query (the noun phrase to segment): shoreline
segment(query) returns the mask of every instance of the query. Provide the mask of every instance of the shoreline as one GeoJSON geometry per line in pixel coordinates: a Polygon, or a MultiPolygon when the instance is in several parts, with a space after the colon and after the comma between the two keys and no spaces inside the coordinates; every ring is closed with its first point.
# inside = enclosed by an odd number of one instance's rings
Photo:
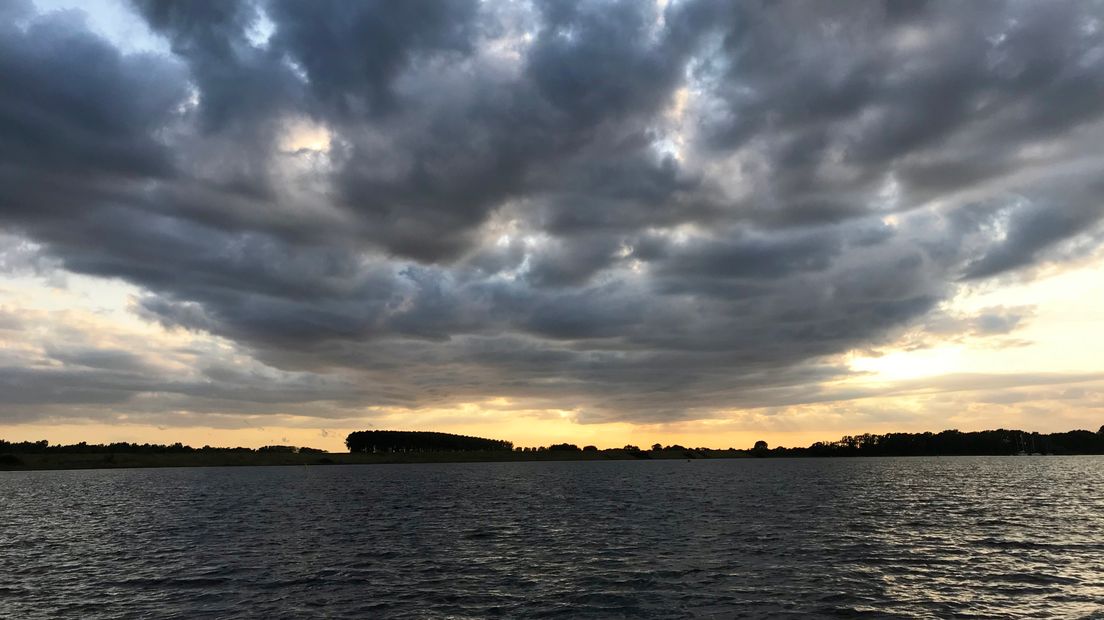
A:
{"type": "Polygon", "coordinates": [[[162,453],[144,454],[104,453],[18,454],[20,464],[0,463],[0,472],[112,469],[296,466],[313,466],[521,462],[610,461],[773,459],[788,458],[804,459],[809,458],[849,459],[854,458],[933,457],[945,458],[966,456],[1016,457],[1067,456],[1091,456],[1095,454],[1034,454],[878,455],[815,456],[811,455],[775,455],[760,457],[742,451],[682,452],[667,451],[632,453],[621,450],[594,452],[543,452],[529,453],[499,452],[376,454],[344,453],[270,454],[244,453],[212,454],[198,453],[162,453]]]}
{"type": "Polygon", "coordinates": [[[396,453],[377,454],[349,453],[238,453],[234,452],[142,453],[19,453],[11,455],[22,461],[18,464],[0,462],[0,471],[39,471],[48,470],[189,467],[282,466],[321,466],[342,465],[499,462],[596,461],[623,460],[668,460],[734,458],[751,458],[744,455],[719,450],[717,455],[674,453],[668,454],[658,453],[639,456],[620,450],[594,452],[526,452],[522,453],[499,451],[396,453]]]}

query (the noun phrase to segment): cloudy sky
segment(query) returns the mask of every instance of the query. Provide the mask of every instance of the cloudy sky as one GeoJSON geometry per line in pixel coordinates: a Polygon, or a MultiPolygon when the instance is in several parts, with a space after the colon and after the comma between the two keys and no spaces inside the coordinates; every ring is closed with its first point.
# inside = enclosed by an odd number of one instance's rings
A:
{"type": "Polygon", "coordinates": [[[0,436],[10,439],[170,441],[218,445],[304,444],[337,449],[349,429],[432,429],[499,437],[532,446],[564,440],[610,446],[633,442],[745,447],[757,438],[789,446],[861,431],[1017,428],[1046,431],[1099,427],[1104,418],[1104,4],[1097,2],[729,2],[724,0],[616,1],[223,1],[5,0],[0,8],[0,436]]]}

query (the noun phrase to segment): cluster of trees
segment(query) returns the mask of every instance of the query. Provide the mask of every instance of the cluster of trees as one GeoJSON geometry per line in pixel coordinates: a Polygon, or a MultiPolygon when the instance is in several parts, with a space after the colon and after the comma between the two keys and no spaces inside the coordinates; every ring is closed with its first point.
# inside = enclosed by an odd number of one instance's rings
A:
{"type": "MultiPolygon", "coordinates": [[[[625,453],[641,459],[655,458],[658,453],[677,454],[690,458],[785,457],[907,456],[1004,455],[1029,454],[1104,454],[1104,425],[1096,432],[1081,430],[1047,434],[1017,430],[1002,429],[972,432],[948,430],[942,432],[869,434],[846,436],[834,442],[818,442],[806,447],[779,447],[771,449],[765,441],[757,441],[751,449],[724,449],[694,448],[656,443],[646,450],[634,445],[601,451],[609,453],[625,453]]],[[[581,451],[576,445],[564,443],[538,448],[516,448],[521,452],[567,451],[581,451]]],[[[593,446],[586,446],[582,451],[599,450],[593,446]]]]}
{"type": "Polygon", "coordinates": [[[47,440],[15,442],[11,442],[0,439],[0,453],[21,453],[25,454],[38,453],[91,454],[116,453],[141,454],[187,453],[196,452],[269,452],[298,453],[325,453],[321,449],[283,445],[266,446],[256,449],[241,447],[214,447],[205,445],[201,448],[195,448],[178,442],[173,444],[142,444],[123,442],[104,444],[90,444],[83,442],[67,445],[50,445],[47,440]]]}
{"type": "MultiPolygon", "coordinates": [[[[713,450],[705,448],[687,448],[680,445],[670,445],[654,444],[650,449],[643,449],[635,445],[627,445],[621,448],[600,449],[593,445],[587,445],[581,448],[577,444],[569,443],[560,443],[547,446],[531,447],[517,447],[513,450],[522,453],[566,452],[587,453],[595,453],[600,452],[615,455],[622,453],[641,459],[648,459],[653,458],[655,452],[671,453],[692,458],[715,456],[738,456],[744,453],[730,448],[726,451],[713,450]]],[[[670,458],[669,454],[664,458],[670,458]]]]}
{"type": "Polygon", "coordinates": [[[548,446],[530,447],[521,447],[519,446],[514,448],[515,452],[526,453],[553,452],[597,452],[598,448],[593,445],[587,445],[580,449],[576,444],[565,443],[553,444],[548,446]]]}
{"type": "MultiPolygon", "coordinates": [[[[570,443],[560,443],[547,446],[533,447],[517,447],[514,451],[521,452],[543,452],[547,451],[556,452],[596,452],[600,450],[594,445],[587,445],[581,448],[578,445],[570,443]]],[[[651,451],[673,451],[684,452],[692,450],[679,445],[672,445],[664,446],[658,443],[651,446],[651,451]]],[[[647,452],[639,447],[634,445],[627,445],[622,448],[609,449],[604,451],[621,451],[635,454],[647,452]]],[[[695,450],[707,451],[707,448],[699,448],[695,450]]]]}
{"type": "Polygon", "coordinates": [[[771,455],[784,456],[929,456],[1045,454],[1104,454],[1104,425],[1096,432],[1081,430],[1047,434],[1003,429],[969,432],[946,430],[941,432],[870,434],[846,436],[835,442],[817,442],[806,448],[778,448],[769,451],[771,455]]]}
{"type": "Polygon", "coordinates": [[[580,452],[581,450],[576,444],[566,443],[560,443],[548,446],[548,451],[559,452],[580,452]]]}
{"type": "Polygon", "coordinates": [[[436,432],[372,430],[351,432],[347,437],[345,443],[350,452],[384,453],[397,452],[440,452],[513,450],[513,444],[507,441],[436,432]]]}
{"type": "MultiPolygon", "coordinates": [[[[302,454],[325,454],[324,450],[308,447],[301,447],[285,445],[270,445],[260,447],[255,451],[265,453],[279,453],[302,454]]],[[[210,446],[205,446],[204,449],[210,449],[210,446]]]]}

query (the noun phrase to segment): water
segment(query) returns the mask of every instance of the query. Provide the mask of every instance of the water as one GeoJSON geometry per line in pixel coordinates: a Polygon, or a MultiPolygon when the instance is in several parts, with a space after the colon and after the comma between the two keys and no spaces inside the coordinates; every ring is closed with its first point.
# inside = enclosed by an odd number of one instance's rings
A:
{"type": "Polygon", "coordinates": [[[1104,457],[982,457],[957,458],[635,461],[71,471],[0,473],[0,618],[108,617],[422,617],[705,618],[842,616],[1104,618],[1104,457]]]}

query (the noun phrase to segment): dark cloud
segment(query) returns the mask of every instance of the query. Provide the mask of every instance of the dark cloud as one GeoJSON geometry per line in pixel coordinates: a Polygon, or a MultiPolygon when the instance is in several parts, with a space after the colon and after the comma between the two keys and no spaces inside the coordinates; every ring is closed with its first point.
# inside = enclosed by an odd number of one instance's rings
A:
{"type": "MultiPolygon", "coordinates": [[[[679,420],[726,408],[772,406],[827,398],[820,383],[850,372],[832,357],[857,348],[876,347],[934,319],[962,282],[980,280],[1086,255],[1101,237],[1099,140],[1104,136],[1104,30],[1099,3],[943,3],[672,2],[662,10],[647,2],[135,2],[134,9],[172,52],[128,55],[89,31],[78,11],[35,15],[29,4],[5,3],[0,44],[0,222],[5,232],[35,247],[0,254],[6,272],[65,271],[127,281],[143,290],[133,310],[149,321],[226,338],[252,358],[247,374],[205,352],[189,362],[201,376],[175,380],[147,360],[77,343],[52,343],[34,363],[2,369],[0,380],[23,387],[20,406],[106,403],[207,412],[290,410],[308,402],[336,401],[319,416],[356,406],[430,406],[497,396],[581,411],[583,420],[679,420]]],[[[942,327],[982,336],[1011,333],[1023,317],[996,311],[942,327]]]]}
{"type": "Polygon", "coordinates": [[[319,102],[339,114],[360,118],[391,111],[400,103],[395,100],[393,81],[412,63],[429,61],[435,54],[470,53],[477,30],[476,16],[479,5],[473,0],[416,0],[396,4],[384,0],[350,3],[339,0],[305,3],[288,0],[275,0],[265,7],[276,28],[271,43],[275,51],[285,53],[305,74],[309,87],[319,102]]]}
{"type": "MultiPolygon", "coordinates": [[[[101,175],[120,179],[164,177],[172,171],[173,152],[154,135],[176,119],[178,106],[187,94],[179,68],[172,60],[150,56],[125,56],[106,41],[88,33],[80,13],[60,12],[33,18],[23,27],[13,20],[0,22],[0,79],[5,85],[0,98],[0,165],[5,177],[15,169],[42,176],[35,180],[68,183],[64,177],[84,179],[101,175]]],[[[9,199],[2,202],[6,212],[18,209],[41,210],[45,205],[25,205],[9,199]]],[[[4,184],[10,186],[17,182],[13,179],[4,184]]]]}
{"type": "Polygon", "coordinates": [[[646,3],[585,1],[576,3],[550,1],[539,3],[542,18],[537,39],[528,51],[527,60],[528,70],[541,95],[563,114],[565,124],[588,126],[607,119],[655,109],[669,97],[671,89],[677,82],[685,58],[664,37],[664,33],[653,34],[658,16],[654,8],[646,3]]]}
{"type": "Polygon", "coordinates": [[[267,116],[294,96],[299,83],[276,49],[258,49],[249,40],[249,32],[257,26],[261,15],[255,3],[247,0],[233,2],[157,0],[133,0],[134,6],[146,20],[153,31],[167,37],[175,55],[187,63],[199,95],[199,104],[206,131],[240,131],[243,125],[248,126],[267,116]]]}
{"type": "Polygon", "coordinates": [[[778,279],[794,273],[823,271],[828,268],[832,259],[843,250],[839,230],[819,230],[813,233],[805,232],[787,235],[761,236],[736,231],[725,235],[720,239],[708,237],[680,243],[667,251],[662,267],[675,275],[703,276],[710,279],[738,278],[757,279],[765,278],[778,279]]]}
{"type": "Polygon", "coordinates": [[[46,352],[51,358],[66,365],[74,367],[81,367],[114,371],[135,371],[142,370],[145,366],[139,356],[129,351],[94,348],[89,347],[83,348],[70,347],[62,350],[46,352]]]}
{"type": "MultiPolygon", "coordinates": [[[[1017,197],[1001,218],[1002,238],[990,246],[983,255],[967,265],[965,278],[970,280],[988,277],[1039,262],[1047,257],[1047,252],[1063,242],[1085,232],[1093,232],[1104,214],[1104,202],[1101,198],[1104,183],[1094,180],[1085,183],[1079,179],[1066,188],[1054,188],[1049,192],[1033,192],[1029,195],[1017,197]]],[[[1097,239],[1100,231],[1096,230],[1097,239]]]]}
{"type": "Polygon", "coordinates": [[[540,251],[532,253],[525,277],[536,287],[561,286],[576,286],[584,283],[597,272],[607,267],[624,253],[625,248],[615,237],[599,234],[592,237],[577,236],[569,240],[556,240],[540,251]]]}

